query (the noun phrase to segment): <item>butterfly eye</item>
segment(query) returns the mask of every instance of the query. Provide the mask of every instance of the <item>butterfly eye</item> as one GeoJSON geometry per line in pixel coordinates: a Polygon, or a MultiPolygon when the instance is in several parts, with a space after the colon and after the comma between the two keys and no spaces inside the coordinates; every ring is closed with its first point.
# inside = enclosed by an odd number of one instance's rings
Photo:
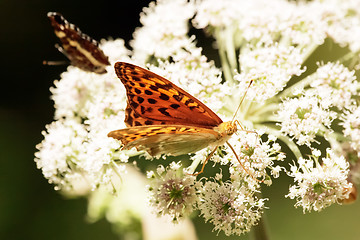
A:
{"type": "Polygon", "coordinates": [[[227,135],[231,135],[235,133],[237,130],[237,126],[235,122],[227,122],[227,124],[225,126],[225,132],[227,135]]]}

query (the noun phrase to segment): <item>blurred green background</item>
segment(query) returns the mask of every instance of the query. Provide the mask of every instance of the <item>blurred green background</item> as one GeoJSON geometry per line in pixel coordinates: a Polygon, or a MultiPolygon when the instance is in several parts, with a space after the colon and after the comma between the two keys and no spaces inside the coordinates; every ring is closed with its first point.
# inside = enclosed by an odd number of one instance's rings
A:
{"type": "MultiPolygon", "coordinates": [[[[1,50],[0,127],[0,239],[90,239],[119,239],[105,219],[90,225],[86,220],[87,199],[67,199],[54,190],[52,185],[47,183],[33,161],[36,144],[42,140],[41,132],[46,124],[52,121],[54,111],[49,89],[54,81],[67,66],[42,66],[42,60],[64,60],[63,56],[53,46],[58,42],[45,14],[50,11],[59,11],[71,22],[76,24],[84,32],[98,40],[106,37],[123,38],[127,43],[131,38],[133,30],[140,25],[138,16],[141,10],[149,1],[89,1],[64,0],[60,1],[38,0],[0,0],[0,46],[1,50]]],[[[332,206],[322,212],[303,215],[302,210],[293,208],[294,201],[284,198],[292,181],[284,176],[278,181],[274,181],[272,188],[264,188],[263,195],[269,198],[266,216],[271,237],[276,240],[321,239],[332,240],[341,239],[356,240],[360,239],[360,203],[343,206],[332,206]]],[[[204,223],[201,218],[195,221],[199,239],[248,239],[248,236],[225,238],[224,234],[211,233],[212,225],[204,223]]]]}

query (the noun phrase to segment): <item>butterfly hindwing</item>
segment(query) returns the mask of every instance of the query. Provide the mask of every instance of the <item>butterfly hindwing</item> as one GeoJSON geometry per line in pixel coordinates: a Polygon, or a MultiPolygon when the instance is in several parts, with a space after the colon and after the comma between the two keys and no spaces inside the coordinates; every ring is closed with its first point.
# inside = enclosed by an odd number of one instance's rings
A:
{"type": "Polygon", "coordinates": [[[104,53],[98,46],[98,42],[93,39],[87,35],[82,33],[79,28],[74,25],[70,23],[59,13],[53,12],[49,12],[48,17],[54,29],[56,36],[61,40],[63,51],[62,51],[71,62],[71,64],[85,71],[100,73],[106,73],[105,67],[109,65],[108,57],[104,53]]]}
{"type": "Polygon", "coordinates": [[[139,118],[162,124],[175,124],[195,126],[199,127],[212,129],[214,127],[219,125],[222,121],[215,113],[194,97],[174,84],[162,77],[143,68],[128,63],[120,62],[115,63],[115,70],[117,75],[125,86],[127,92],[128,104],[139,118]]]}
{"type": "Polygon", "coordinates": [[[123,149],[130,149],[135,146],[137,150],[144,150],[153,156],[164,154],[176,156],[198,151],[210,145],[215,142],[221,137],[219,133],[213,130],[204,128],[199,128],[191,126],[175,125],[154,125],[150,126],[141,126],[112,131],[107,136],[120,140],[124,145],[123,149]]]}

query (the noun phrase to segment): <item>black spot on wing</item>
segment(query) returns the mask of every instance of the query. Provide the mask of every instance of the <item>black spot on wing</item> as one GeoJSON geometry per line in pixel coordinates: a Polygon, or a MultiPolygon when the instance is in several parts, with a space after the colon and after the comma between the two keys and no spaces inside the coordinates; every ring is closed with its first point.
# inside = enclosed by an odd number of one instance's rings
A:
{"type": "Polygon", "coordinates": [[[171,116],[166,110],[168,109],[166,108],[159,108],[158,111],[164,115],[167,116],[171,116]]]}
{"type": "Polygon", "coordinates": [[[141,80],[141,79],[134,75],[132,75],[132,79],[135,81],[140,82],[141,80]]]}
{"type": "Polygon", "coordinates": [[[185,96],[183,94],[179,92],[178,95],[173,95],[173,98],[178,101],[180,102],[183,98],[185,96]]]}
{"type": "Polygon", "coordinates": [[[127,122],[131,127],[133,124],[133,118],[132,117],[128,115],[126,119],[125,118],[125,122],[127,122]]]}
{"type": "Polygon", "coordinates": [[[134,88],[134,90],[137,94],[141,94],[141,90],[136,88],[134,88]]]}
{"type": "Polygon", "coordinates": [[[191,103],[194,103],[194,101],[190,98],[185,101],[185,105],[187,105],[191,103]]]}
{"type": "Polygon", "coordinates": [[[149,90],[145,90],[145,94],[148,95],[152,95],[153,93],[153,92],[149,90]]]}
{"type": "Polygon", "coordinates": [[[174,109],[176,109],[180,107],[180,105],[178,104],[171,104],[170,107],[174,109]]]}
{"type": "Polygon", "coordinates": [[[161,93],[159,97],[161,99],[166,101],[169,100],[169,96],[165,94],[161,93]]]}
{"type": "Polygon", "coordinates": [[[165,84],[155,83],[155,86],[159,88],[163,88],[162,89],[168,90],[173,88],[171,84],[165,84]]]}
{"type": "Polygon", "coordinates": [[[152,84],[149,88],[154,91],[158,91],[159,88],[153,85],[152,84]]]}
{"type": "Polygon", "coordinates": [[[150,120],[146,120],[145,123],[145,125],[152,125],[153,123],[154,122],[150,120]]]}
{"type": "Polygon", "coordinates": [[[130,104],[133,109],[136,109],[139,105],[139,104],[133,101],[132,100],[130,104]]]}
{"type": "Polygon", "coordinates": [[[154,104],[158,102],[154,99],[150,98],[149,97],[148,101],[150,104],[154,104]]]}
{"type": "Polygon", "coordinates": [[[138,95],[137,99],[140,104],[143,102],[144,102],[144,98],[143,98],[139,96],[138,95]]]}

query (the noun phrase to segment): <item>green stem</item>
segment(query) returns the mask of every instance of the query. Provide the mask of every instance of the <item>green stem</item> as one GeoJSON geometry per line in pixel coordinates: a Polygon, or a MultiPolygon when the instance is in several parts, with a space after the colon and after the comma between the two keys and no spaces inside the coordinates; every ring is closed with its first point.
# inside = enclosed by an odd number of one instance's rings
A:
{"type": "Polygon", "coordinates": [[[312,46],[308,46],[305,48],[303,47],[302,49],[306,49],[306,53],[304,50],[303,55],[304,53],[303,58],[303,63],[305,63],[305,62],[319,46],[320,45],[314,44],[310,45],[312,46]]]}
{"type": "Polygon", "coordinates": [[[254,226],[252,230],[252,239],[255,240],[269,240],[270,238],[270,237],[267,230],[266,223],[265,214],[263,214],[263,215],[258,224],[259,225],[254,226]]]}
{"type": "Polygon", "coordinates": [[[112,161],[110,164],[110,165],[114,172],[118,177],[121,183],[123,181],[121,176],[118,170],[118,165],[114,162],[112,161]]]}
{"type": "Polygon", "coordinates": [[[297,89],[305,88],[307,86],[313,81],[313,78],[309,77],[312,75],[310,75],[300,81],[299,81],[288,87],[281,92],[277,95],[277,98],[281,99],[286,97],[290,97],[293,96],[293,92],[297,89]]]}
{"type": "Polygon", "coordinates": [[[197,167],[200,163],[201,162],[201,158],[196,158],[198,159],[194,160],[188,168],[189,169],[189,173],[193,174],[195,171],[197,167]]]}
{"type": "Polygon", "coordinates": [[[337,60],[342,63],[343,63],[353,58],[355,54],[353,53],[355,52],[351,52],[351,51],[349,52],[337,60]]]}
{"type": "MultiPolygon", "coordinates": [[[[267,116],[269,115],[273,115],[276,110],[278,110],[280,105],[278,104],[280,103],[269,103],[271,104],[267,104],[261,105],[263,104],[258,104],[258,107],[250,108],[252,109],[247,112],[247,116],[252,119],[256,117],[257,118],[263,120],[262,114],[263,115],[267,116]]],[[[255,105],[254,103],[253,105],[255,105]]]]}
{"type": "Polygon", "coordinates": [[[229,65],[233,72],[235,69],[238,70],[238,62],[235,50],[236,49],[234,43],[234,33],[235,31],[232,26],[228,26],[225,30],[225,34],[224,32],[225,37],[224,41],[225,43],[225,47],[228,59],[229,65]]]}
{"type": "MultiPolygon", "coordinates": [[[[234,70],[235,70],[232,65],[229,61],[229,57],[231,57],[232,59],[231,60],[233,61],[233,55],[228,53],[227,50],[229,50],[229,47],[232,46],[234,47],[233,44],[227,43],[231,40],[226,40],[227,36],[228,37],[226,33],[224,33],[221,29],[217,28],[214,35],[215,38],[219,48],[219,54],[222,68],[224,75],[225,81],[226,81],[233,84],[234,83],[233,76],[234,70]]],[[[235,51],[235,48],[232,50],[235,51]]],[[[232,38],[231,41],[233,41],[232,38]]]]}

